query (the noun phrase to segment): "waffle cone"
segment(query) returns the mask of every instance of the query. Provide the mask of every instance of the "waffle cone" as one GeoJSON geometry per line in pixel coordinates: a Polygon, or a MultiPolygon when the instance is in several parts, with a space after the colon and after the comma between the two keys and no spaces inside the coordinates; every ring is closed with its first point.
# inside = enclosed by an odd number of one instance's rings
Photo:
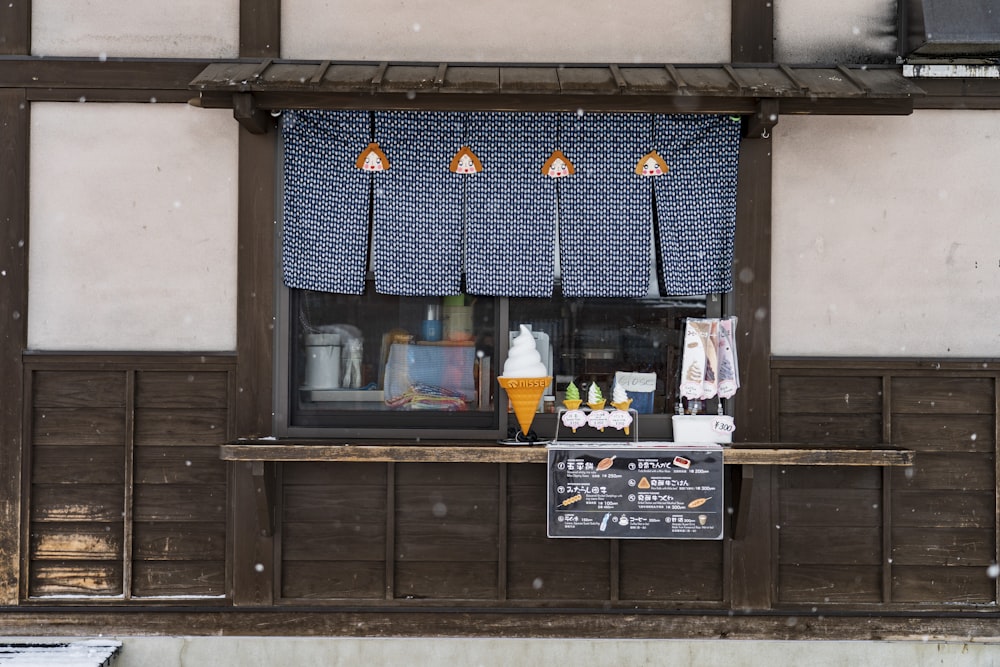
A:
{"type": "Polygon", "coordinates": [[[527,378],[511,378],[502,376],[497,378],[499,385],[505,389],[512,405],[522,433],[527,436],[538,408],[538,404],[545,390],[551,382],[551,376],[527,378]]]}
{"type": "Polygon", "coordinates": [[[575,410],[579,408],[582,402],[582,399],[564,399],[563,402],[565,407],[569,410],[575,410]]]}
{"type": "Polygon", "coordinates": [[[624,401],[616,402],[612,402],[612,406],[619,410],[628,411],[631,403],[633,399],[629,398],[624,401]]]}

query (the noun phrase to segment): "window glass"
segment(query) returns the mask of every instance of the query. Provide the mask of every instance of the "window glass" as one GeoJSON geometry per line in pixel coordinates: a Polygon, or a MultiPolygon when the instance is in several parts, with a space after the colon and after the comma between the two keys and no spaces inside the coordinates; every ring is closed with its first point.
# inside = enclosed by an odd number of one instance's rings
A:
{"type": "Polygon", "coordinates": [[[631,392],[634,407],[642,413],[657,414],[672,413],[677,399],[678,378],[682,351],[680,346],[686,317],[705,317],[705,299],[701,297],[685,298],[650,297],[642,299],[511,299],[509,316],[510,328],[516,330],[521,323],[530,326],[535,335],[539,350],[550,366],[554,381],[552,403],[556,409],[562,406],[566,388],[572,381],[585,395],[590,384],[595,382],[609,401],[617,373],[641,374],[645,381],[635,389],[652,390],[631,392]]]}
{"type": "Polygon", "coordinates": [[[489,297],[400,297],[375,293],[370,284],[365,295],[346,295],[291,289],[290,401],[292,426],[371,428],[497,428],[491,388],[497,301],[489,297]]]}
{"type": "MultiPolygon", "coordinates": [[[[487,297],[401,297],[377,294],[370,283],[365,295],[347,295],[289,289],[288,427],[317,431],[347,429],[359,435],[398,430],[401,437],[472,437],[499,438],[502,413],[509,409],[505,394],[496,384],[511,338],[523,323],[532,329],[539,351],[554,380],[538,408],[534,431],[545,440],[556,427],[554,414],[562,404],[567,386],[573,381],[584,394],[594,381],[609,400],[616,373],[635,373],[648,380],[645,393],[634,396],[633,408],[643,415],[645,436],[662,437],[669,433],[668,418],[676,402],[684,318],[706,316],[704,297],[624,299],[503,299],[487,297]]],[[[507,424],[517,424],[508,414],[507,424]]]]}

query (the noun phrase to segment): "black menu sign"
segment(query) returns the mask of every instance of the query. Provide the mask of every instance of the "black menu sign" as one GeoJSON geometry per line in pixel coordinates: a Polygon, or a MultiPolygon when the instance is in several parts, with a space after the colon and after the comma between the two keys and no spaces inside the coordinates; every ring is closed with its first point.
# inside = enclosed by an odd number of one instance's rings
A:
{"type": "Polygon", "coordinates": [[[675,445],[671,443],[645,443],[617,446],[588,443],[558,443],[548,447],[548,537],[651,539],[722,539],[725,514],[723,499],[723,448],[718,445],[675,445]]]}

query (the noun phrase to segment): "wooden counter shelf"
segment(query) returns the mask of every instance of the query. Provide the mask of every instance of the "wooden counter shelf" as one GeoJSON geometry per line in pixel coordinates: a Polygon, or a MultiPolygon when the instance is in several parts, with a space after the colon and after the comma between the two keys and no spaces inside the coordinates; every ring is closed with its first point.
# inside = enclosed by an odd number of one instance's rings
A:
{"type": "MultiPolygon", "coordinates": [[[[326,441],[241,440],[221,446],[220,456],[223,460],[251,462],[291,462],[295,461],[334,462],[537,463],[546,464],[547,451],[545,446],[530,446],[436,442],[385,442],[378,444],[351,444],[333,445],[326,441]]],[[[913,464],[914,452],[881,444],[868,448],[841,446],[816,446],[782,443],[736,443],[724,447],[724,463],[730,465],[827,465],[850,466],[906,466],[913,464]]],[[[608,447],[629,446],[617,441],[606,441],[608,447]]],[[[588,444],[606,444],[601,442],[588,441],[588,444]]]]}

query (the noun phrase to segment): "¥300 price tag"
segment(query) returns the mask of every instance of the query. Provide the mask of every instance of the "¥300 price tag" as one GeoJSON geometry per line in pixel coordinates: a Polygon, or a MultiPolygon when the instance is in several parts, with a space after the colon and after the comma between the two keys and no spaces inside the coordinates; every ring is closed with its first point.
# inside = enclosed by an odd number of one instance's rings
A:
{"type": "Polygon", "coordinates": [[[733,417],[726,415],[721,415],[714,419],[712,425],[712,430],[720,434],[732,434],[735,430],[735,426],[733,417]]]}

